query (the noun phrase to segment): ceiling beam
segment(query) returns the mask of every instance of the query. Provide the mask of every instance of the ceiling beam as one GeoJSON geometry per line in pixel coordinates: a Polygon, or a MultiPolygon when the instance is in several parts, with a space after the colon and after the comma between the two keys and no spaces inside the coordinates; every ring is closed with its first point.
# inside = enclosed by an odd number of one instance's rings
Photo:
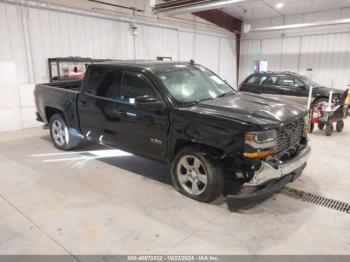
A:
{"type": "Polygon", "coordinates": [[[178,0],[176,1],[170,1],[160,4],[154,6],[154,11],[166,15],[175,15],[179,14],[190,13],[210,22],[235,34],[236,36],[236,54],[237,72],[236,70],[237,78],[238,83],[239,67],[241,34],[242,20],[241,20],[226,13],[218,9],[230,5],[248,0],[205,0],[178,0]]]}
{"type": "Polygon", "coordinates": [[[242,25],[242,20],[241,20],[226,13],[222,11],[217,9],[212,9],[214,10],[209,10],[198,12],[194,12],[193,14],[212,23],[233,33],[236,35],[236,53],[237,83],[238,83],[239,70],[240,56],[241,31],[242,25]]]}
{"type": "Polygon", "coordinates": [[[214,10],[209,10],[197,12],[195,12],[191,13],[214,24],[231,32],[240,34],[241,32],[242,21],[241,20],[226,13],[222,11],[217,9],[212,9],[214,10]]]}

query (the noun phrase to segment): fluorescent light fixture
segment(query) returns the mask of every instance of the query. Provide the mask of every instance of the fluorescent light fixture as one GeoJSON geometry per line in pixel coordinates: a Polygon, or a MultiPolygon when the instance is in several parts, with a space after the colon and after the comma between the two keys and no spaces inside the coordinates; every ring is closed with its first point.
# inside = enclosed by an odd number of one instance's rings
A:
{"type": "Polygon", "coordinates": [[[240,2],[247,1],[245,0],[219,0],[215,1],[208,1],[191,4],[180,6],[179,6],[164,8],[157,10],[157,13],[160,13],[166,15],[175,15],[189,13],[220,8],[240,2]]]}
{"type": "Polygon", "coordinates": [[[278,2],[275,6],[276,9],[281,9],[284,5],[284,3],[282,2],[278,2]]]}
{"type": "Polygon", "coordinates": [[[252,32],[261,32],[268,31],[283,30],[294,29],[310,27],[329,26],[333,25],[348,24],[350,23],[350,18],[348,18],[344,19],[334,20],[328,21],[314,22],[310,23],[294,24],[278,26],[269,27],[257,28],[253,28],[249,31],[252,32]]]}

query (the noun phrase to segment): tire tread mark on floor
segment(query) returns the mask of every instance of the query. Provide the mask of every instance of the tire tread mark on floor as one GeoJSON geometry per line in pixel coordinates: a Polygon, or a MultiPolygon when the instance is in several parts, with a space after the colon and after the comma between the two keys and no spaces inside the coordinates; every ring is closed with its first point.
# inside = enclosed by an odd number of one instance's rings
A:
{"type": "Polygon", "coordinates": [[[50,239],[53,241],[64,250],[72,257],[79,262],[81,262],[81,261],[78,257],[74,255],[67,249],[58,241],[54,238],[48,233],[44,230],[29,217],[5,197],[1,194],[0,193],[0,198],[2,199],[12,207],[20,214],[26,219],[40,231],[50,239]]]}
{"type": "Polygon", "coordinates": [[[279,193],[285,196],[295,199],[310,203],[316,205],[322,206],[331,209],[349,214],[350,214],[350,204],[348,203],[320,196],[307,192],[299,190],[286,187],[284,187],[279,193]]]}

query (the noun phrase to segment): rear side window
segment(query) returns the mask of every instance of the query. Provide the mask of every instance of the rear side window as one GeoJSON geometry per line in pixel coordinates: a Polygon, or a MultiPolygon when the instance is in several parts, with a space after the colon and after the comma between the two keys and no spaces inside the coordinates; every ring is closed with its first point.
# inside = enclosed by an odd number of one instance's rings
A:
{"type": "Polygon", "coordinates": [[[146,77],[139,73],[129,72],[125,72],[124,75],[123,80],[123,84],[122,99],[130,103],[134,103],[134,99],[137,97],[146,96],[157,97],[157,95],[155,91],[152,86],[152,85],[146,77]]]}
{"type": "Polygon", "coordinates": [[[264,85],[276,85],[276,83],[278,79],[278,77],[276,76],[269,76],[264,83],[264,85]]]}
{"type": "Polygon", "coordinates": [[[283,76],[279,77],[279,78],[277,82],[277,85],[282,86],[293,86],[295,87],[303,85],[303,83],[296,78],[288,76],[283,76]]]}
{"type": "Polygon", "coordinates": [[[89,78],[86,85],[85,92],[89,94],[101,97],[114,99],[119,100],[121,99],[121,82],[122,74],[119,70],[113,69],[100,68],[96,68],[91,70],[89,78]]]}
{"type": "Polygon", "coordinates": [[[267,77],[265,76],[253,76],[249,78],[246,83],[249,84],[256,85],[260,85],[265,81],[267,77]]]}

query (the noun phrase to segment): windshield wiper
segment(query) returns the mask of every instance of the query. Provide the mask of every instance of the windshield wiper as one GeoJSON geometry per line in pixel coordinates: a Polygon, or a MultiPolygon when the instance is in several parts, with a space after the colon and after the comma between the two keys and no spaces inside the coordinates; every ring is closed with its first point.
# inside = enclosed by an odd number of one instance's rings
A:
{"type": "Polygon", "coordinates": [[[186,106],[186,107],[193,106],[201,102],[213,99],[214,98],[210,97],[208,98],[207,98],[196,100],[192,102],[189,102],[186,106]]]}
{"type": "Polygon", "coordinates": [[[232,91],[232,93],[230,92],[226,92],[228,93],[224,93],[222,94],[217,96],[216,98],[220,98],[226,96],[234,94],[232,91]]]}
{"type": "Polygon", "coordinates": [[[219,95],[215,97],[210,97],[202,99],[196,100],[192,102],[189,102],[186,106],[186,107],[193,106],[201,102],[214,99],[220,98],[226,96],[235,94],[232,92],[233,93],[229,92],[226,92],[228,93],[224,93],[219,95]]]}
{"type": "Polygon", "coordinates": [[[217,96],[216,98],[220,98],[228,95],[227,93],[223,93],[223,94],[217,96]]]}

